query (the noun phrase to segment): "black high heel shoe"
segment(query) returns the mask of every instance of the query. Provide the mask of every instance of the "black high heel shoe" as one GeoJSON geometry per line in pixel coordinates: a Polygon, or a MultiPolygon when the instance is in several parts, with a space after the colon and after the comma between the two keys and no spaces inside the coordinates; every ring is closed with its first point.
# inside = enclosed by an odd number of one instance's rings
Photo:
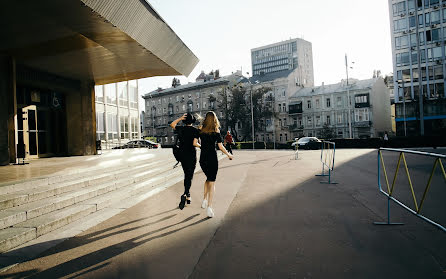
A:
{"type": "Polygon", "coordinates": [[[181,198],[179,205],[179,207],[182,211],[185,206],[186,200],[186,195],[182,195],[181,198]]]}

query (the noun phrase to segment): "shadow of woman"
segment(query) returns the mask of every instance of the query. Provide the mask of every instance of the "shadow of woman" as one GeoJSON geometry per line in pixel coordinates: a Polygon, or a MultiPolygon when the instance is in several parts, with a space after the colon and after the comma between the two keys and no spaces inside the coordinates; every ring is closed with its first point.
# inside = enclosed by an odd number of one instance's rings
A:
{"type": "Polygon", "coordinates": [[[203,218],[195,222],[179,228],[148,238],[147,237],[170,228],[189,222],[201,214],[195,214],[179,222],[163,227],[120,242],[104,248],[71,260],[58,265],[43,271],[28,275],[28,278],[60,278],[94,266],[108,260],[121,254],[153,240],[157,239],[176,233],[189,227],[197,225],[209,219],[208,217],[203,218]]]}

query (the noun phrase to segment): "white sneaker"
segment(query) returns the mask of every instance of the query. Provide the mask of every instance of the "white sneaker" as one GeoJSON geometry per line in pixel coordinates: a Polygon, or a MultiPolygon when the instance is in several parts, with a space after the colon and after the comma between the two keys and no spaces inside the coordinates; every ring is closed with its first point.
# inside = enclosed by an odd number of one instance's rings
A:
{"type": "Polygon", "coordinates": [[[204,210],[207,206],[208,204],[208,203],[206,199],[204,199],[201,206],[204,210]]]}
{"type": "Polygon", "coordinates": [[[214,213],[212,208],[210,207],[207,208],[207,213],[208,217],[212,218],[213,216],[214,218],[214,213]]]}

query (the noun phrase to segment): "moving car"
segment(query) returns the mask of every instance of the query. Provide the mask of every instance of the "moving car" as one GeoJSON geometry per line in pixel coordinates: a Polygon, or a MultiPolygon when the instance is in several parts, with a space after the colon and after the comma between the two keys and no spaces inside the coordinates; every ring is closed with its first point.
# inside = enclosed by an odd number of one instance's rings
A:
{"type": "MultiPolygon", "coordinates": [[[[322,143],[318,138],[314,137],[301,137],[297,142],[299,149],[308,149],[306,150],[313,149],[320,149],[321,147],[321,143],[322,143]]],[[[293,148],[296,144],[296,142],[293,142],[292,144],[293,148]]]]}
{"type": "Polygon", "coordinates": [[[161,145],[157,143],[147,140],[133,140],[123,145],[118,147],[114,147],[113,149],[118,149],[137,148],[150,148],[148,149],[157,148],[161,148],[161,145]]]}

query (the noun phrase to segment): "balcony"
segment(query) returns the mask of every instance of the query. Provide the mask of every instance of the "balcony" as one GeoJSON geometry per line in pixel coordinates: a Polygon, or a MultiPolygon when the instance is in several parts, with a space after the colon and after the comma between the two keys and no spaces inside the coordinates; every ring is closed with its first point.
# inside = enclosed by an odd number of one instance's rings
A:
{"type": "Polygon", "coordinates": [[[296,131],[303,130],[304,128],[303,126],[295,124],[291,125],[289,127],[290,132],[291,131],[296,131]]]}
{"type": "Polygon", "coordinates": [[[353,125],[355,127],[370,127],[371,125],[371,121],[362,121],[360,122],[354,122],[353,125]]]}

